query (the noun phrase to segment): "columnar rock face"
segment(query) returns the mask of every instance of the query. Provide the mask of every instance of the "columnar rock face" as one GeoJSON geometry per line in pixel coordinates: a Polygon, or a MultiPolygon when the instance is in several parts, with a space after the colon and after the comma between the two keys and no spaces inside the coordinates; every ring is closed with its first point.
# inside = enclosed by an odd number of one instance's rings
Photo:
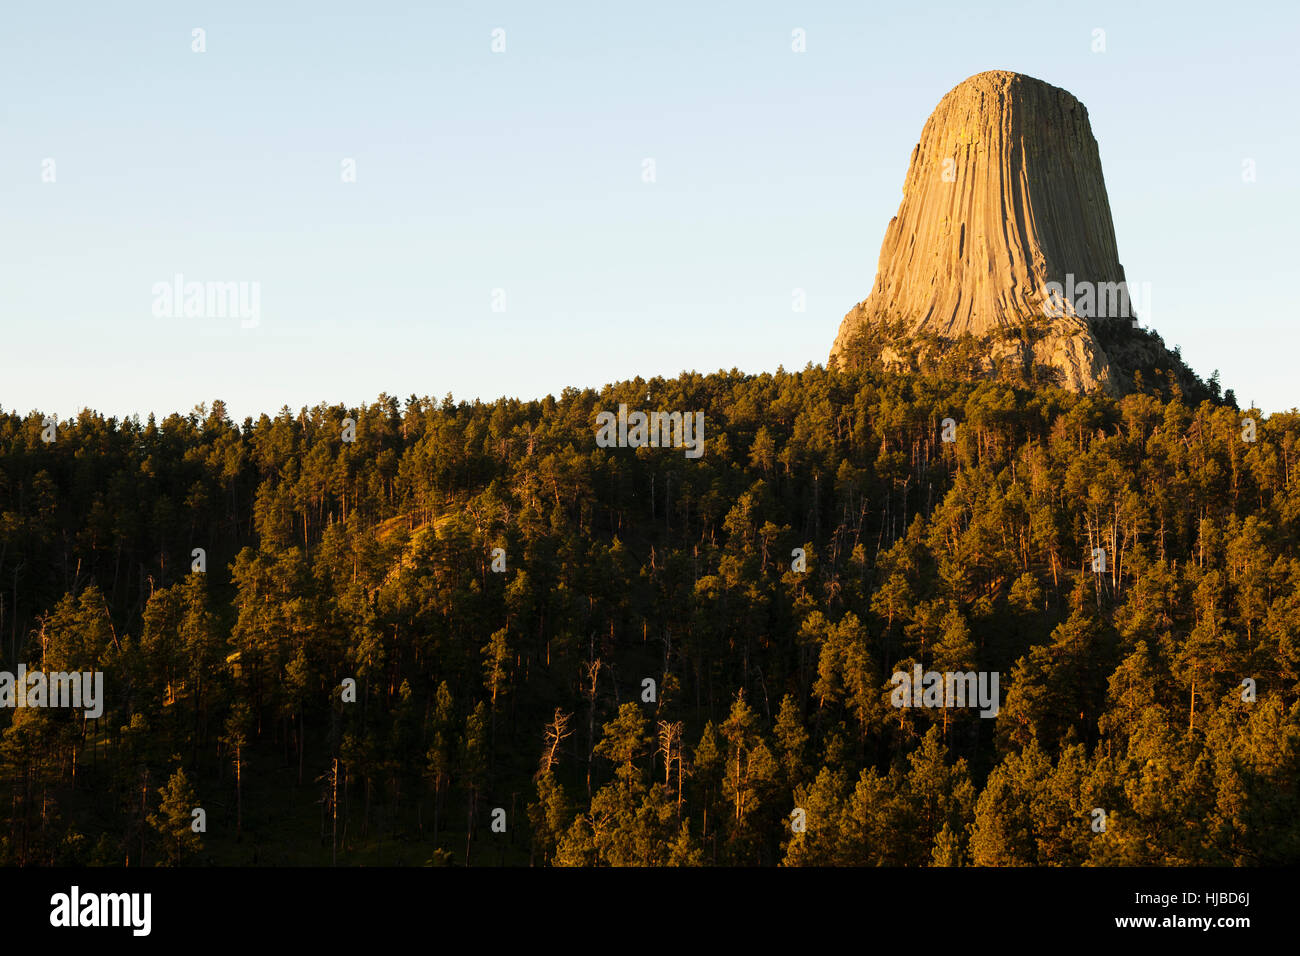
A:
{"type": "Polygon", "coordinates": [[[1048,301],[1048,283],[1105,285],[1124,282],[1098,150],[1084,105],[1068,92],[1022,74],[995,70],[972,76],[945,95],[926,123],[911,158],[899,210],[885,231],[875,283],[868,298],[845,317],[830,355],[842,363],[851,338],[867,323],[900,320],[907,336],[926,333],[947,340],[966,333],[995,342],[990,358],[1032,348],[1032,362],[1056,369],[1058,382],[1073,389],[1114,388],[1109,361],[1095,334],[1096,313],[1065,299],[1057,309],[1048,301]],[[1047,322],[1045,336],[1031,343],[1005,344],[1011,337],[996,334],[1024,329],[1026,318],[1047,322]]]}

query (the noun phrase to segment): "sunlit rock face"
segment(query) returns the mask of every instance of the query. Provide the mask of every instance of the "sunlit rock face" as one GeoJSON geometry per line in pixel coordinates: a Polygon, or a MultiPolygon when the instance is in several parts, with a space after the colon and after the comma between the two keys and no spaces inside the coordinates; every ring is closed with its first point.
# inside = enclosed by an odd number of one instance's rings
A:
{"type": "Polygon", "coordinates": [[[945,95],[926,122],[908,168],[900,208],[885,230],[875,282],[867,299],[845,315],[831,353],[832,362],[851,365],[854,336],[870,323],[901,323],[902,335],[877,353],[887,364],[909,353],[911,337],[925,335],[929,345],[968,333],[985,342],[990,365],[1011,357],[1052,369],[1051,378],[1072,390],[1118,390],[1111,362],[1096,334],[1099,321],[1134,324],[1126,292],[1098,149],[1084,105],[1068,92],[1022,74],[992,70],[970,77],[945,95]],[[1019,335],[1029,321],[1039,326],[1035,336],[1019,335]],[[1068,293],[1053,296],[1054,282],[1068,293]]]}

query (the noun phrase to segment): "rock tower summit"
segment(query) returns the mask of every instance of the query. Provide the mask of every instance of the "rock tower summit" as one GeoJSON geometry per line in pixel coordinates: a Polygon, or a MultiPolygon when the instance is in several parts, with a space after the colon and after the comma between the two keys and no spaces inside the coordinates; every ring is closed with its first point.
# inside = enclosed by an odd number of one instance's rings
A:
{"type": "Polygon", "coordinates": [[[904,335],[881,348],[878,356],[889,364],[908,351],[907,340],[923,334],[931,343],[969,334],[988,343],[989,365],[1010,357],[1054,370],[1049,376],[1072,390],[1117,389],[1111,361],[1098,338],[1099,322],[1134,325],[1099,156],[1085,106],[1070,93],[1035,78],[1008,71],[988,71],[971,76],[944,96],[927,121],[912,155],[898,212],[885,230],[875,282],[868,297],[845,316],[831,352],[832,360],[849,365],[856,334],[873,323],[901,323],[904,335]],[[1053,282],[1071,290],[1072,299],[1050,299],[1053,282]],[[1037,323],[1038,332],[1015,339],[1028,323],[1037,323]]]}

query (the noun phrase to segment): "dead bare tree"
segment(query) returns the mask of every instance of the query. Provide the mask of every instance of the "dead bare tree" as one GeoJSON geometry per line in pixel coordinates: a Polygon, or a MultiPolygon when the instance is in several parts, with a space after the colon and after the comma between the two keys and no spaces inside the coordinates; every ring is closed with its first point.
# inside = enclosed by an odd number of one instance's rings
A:
{"type": "Polygon", "coordinates": [[[683,755],[683,736],[684,726],[682,721],[672,722],[660,720],[658,724],[658,736],[659,746],[656,754],[663,753],[665,763],[665,787],[671,784],[671,771],[674,760],[677,765],[678,794],[677,798],[678,816],[680,821],[682,799],[683,755]]]}
{"type": "Polygon", "coordinates": [[[537,776],[542,777],[550,773],[558,758],[557,753],[560,744],[572,734],[569,725],[572,715],[566,715],[557,707],[554,713],[554,720],[545,726],[544,733],[545,747],[541,760],[537,776]]]}
{"type": "Polygon", "coordinates": [[[587,773],[586,778],[588,799],[591,795],[591,770],[593,761],[594,741],[595,708],[599,674],[603,662],[598,658],[582,663],[583,692],[589,703],[588,733],[587,773]]]}

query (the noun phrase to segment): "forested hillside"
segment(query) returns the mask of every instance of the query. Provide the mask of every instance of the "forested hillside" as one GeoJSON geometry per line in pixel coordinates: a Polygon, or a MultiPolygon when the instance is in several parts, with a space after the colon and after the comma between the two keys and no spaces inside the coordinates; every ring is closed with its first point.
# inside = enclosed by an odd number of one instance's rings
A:
{"type": "Polygon", "coordinates": [[[1247,864],[1300,862],[1300,415],[1239,411],[1228,401],[1185,401],[1177,387],[1115,399],[993,382],[810,367],[801,373],[694,375],[494,403],[381,398],[368,408],[320,407],[231,423],[221,402],[146,424],[84,412],[46,441],[41,413],[0,415],[0,669],[103,671],[106,700],[99,720],[70,709],[0,708],[0,861],[9,864],[866,864],[911,865],[1247,864]],[[597,448],[595,415],[619,407],[705,412],[704,453],[694,460],[677,448],[597,448]],[[1001,712],[892,706],[890,676],[913,668],[1000,673],[1001,712]],[[195,807],[206,811],[206,832],[190,828],[195,807]]]}

